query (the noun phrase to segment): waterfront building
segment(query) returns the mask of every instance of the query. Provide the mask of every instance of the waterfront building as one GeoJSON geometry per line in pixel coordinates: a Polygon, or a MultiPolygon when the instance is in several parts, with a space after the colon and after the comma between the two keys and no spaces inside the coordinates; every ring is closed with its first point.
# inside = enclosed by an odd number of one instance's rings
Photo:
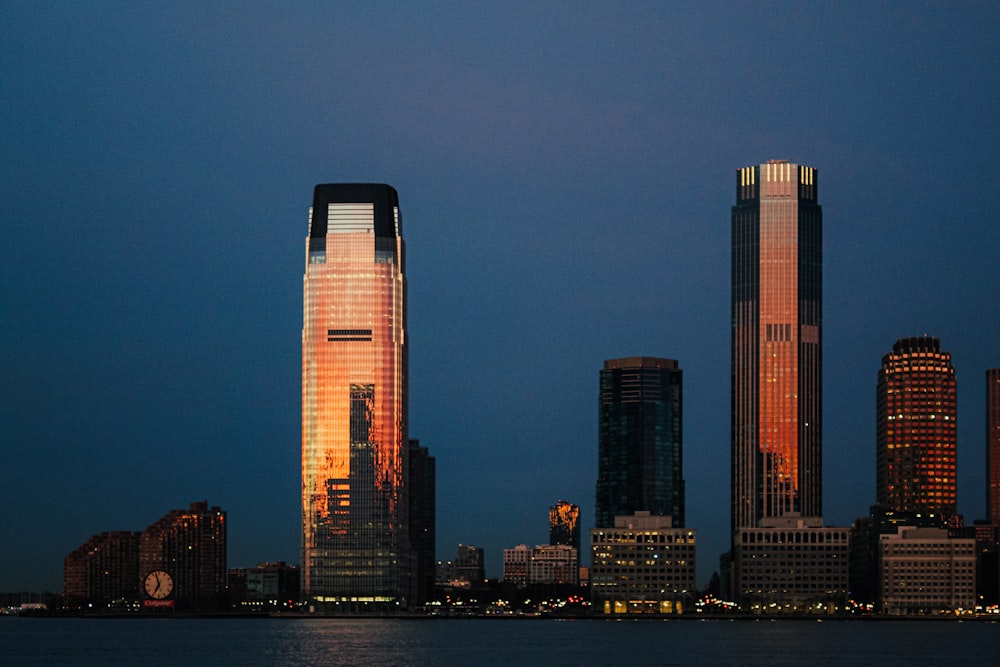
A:
{"type": "Polygon", "coordinates": [[[676,527],[684,526],[684,485],[682,465],[682,372],[676,360],[651,357],[629,357],[605,361],[600,373],[598,463],[595,520],[597,528],[611,528],[615,517],[645,511],[655,516],[671,516],[676,527]]]}
{"type": "Polygon", "coordinates": [[[986,479],[987,519],[991,524],[996,526],[1000,525],[1000,367],[986,370],[986,479]]]}
{"type": "Polygon", "coordinates": [[[436,462],[426,447],[421,447],[418,440],[409,440],[409,528],[410,540],[413,557],[412,574],[414,582],[412,603],[418,605],[426,603],[433,594],[435,580],[436,514],[436,462]]]}
{"type": "Polygon", "coordinates": [[[591,530],[591,553],[590,580],[591,602],[596,612],[610,615],[685,613],[693,609],[692,604],[696,596],[696,532],[693,528],[674,527],[670,517],[653,515],[646,510],[626,516],[615,516],[613,527],[599,527],[591,530]]]}
{"type": "Polygon", "coordinates": [[[528,582],[528,569],[531,558],[531,549],[525,544],[521,544],[511,548],[504,549],[503,554],[503,581],[521,585],[526,585],[528,582]]]}
{"type": "Polygon", "coordinates": [[[576,586],[579,582],[579,558],[577,549],[568,545],[537,545],[531,552],[528,573],[528,584],[551,584],[576,586]]]}
{"type": "Polygon", "coordinates": [[[821,354],[822,344],[822,210],[817,200],[818,176],[816,168],[797,165],[782,159],[736,170],[736,204],[732,209],[732,342],[731,469],[732,532],[758,527],[763,519],[786,516],[822,516],[821,354]]]}
{"type": "Polygon", "coordinates": [[[976,602],[976,546],[974,538],[950,538],[947,530],[940,528],[920,528],[900,526],[895,534],[881,535],[879,545],[879,563],[880,581],[878,607],[883,614],[894,615],[949,613],[974,610],[976,602]]]}
{"type": "Polygon", "coordinates": [[[113,531],[94,536],[64,558],[64,579],[63,592],[64,602],[72,607],[105,609],[111,607],[119,607],[139,599],[140,574],[139,569],[139,542],[141,533],[128,531],[113,531]]]}
{"type": "Polygon", "coordinates": [[[956,380],[950,353],[942,351],[937,337],[900,338],[883,358],[877,381],[876,448],[876,503],[886,510],[942,514],[947,519],[957,514],[957,411],[956,380]]]}
{"type": "Polygon", "coordinates": [[[217,506],[209,507],[207,501],[191,502],[189,509],[174,509],[142,532],[139,545],[139,576],[144,578],[155,572],[166,572],[172,583],[172,590],[169,595],[179,609],[202,610],[215,609],[225,605],[227,578],[227,535],[226,512],[217,506]]]}
{"type": "Polygon", "coordinates": [[[576,548],[566,545],[538,545],[532,548],[522,544],[512,548],[504,549],[504,558],[503,581],[520,585],[552,584],[577,586],[579,582],[579,556],[576,548]]]}
{"type": "Polygon", "coordinates": [[[565,500],[560,500],[549,510],[549,545],[564,545],[573,547],[579,551],[580,545],[580,507],[565,500]]]}
{"type": "Polygon", "coordinates": [[[826,614],[841,611],[846,603],[849,583],[850,531],[846,528],[824,527],[820,517],[799,518],[788,515],[781,518],[763,520],[758,528],[740,529],[735,533],[732,564],[735,596],[743,608],[757,614],[826,614]]]}
{"type": "Polygon", "coordinates": [[[319,608],[332,611],[390,611],[410,604],[412,585],[408,507],[409,497],[405,489],[408,449],[407,424],[407,348],[405,254],[397,192],[385,184],[317,184],[310,209],[303,291],[302,374],[302,580],[304,595],[319,608]]]}
{"type": "Polygon", "coordinates": [[[901,527],[940,528],[946,526],[946,517],[932,512],[922,512],[887,510],[876,505],[871,507],[869,516],[857,519],[851,529],[850,583],[849,587],[851,599],[859,604],[873,606],[878,602],[880,591],[879,554],[881,535],[896,535],[901,527]]]}
{"type": "Polygon", "coordinates": [[[485,572],[484,549],[470,545],[464,545],[460,544],[457,548],[455,564],[456,577],[460,580],[468,581],[471,585],[476,586],[481,585],[486,579],[485,572]]]}

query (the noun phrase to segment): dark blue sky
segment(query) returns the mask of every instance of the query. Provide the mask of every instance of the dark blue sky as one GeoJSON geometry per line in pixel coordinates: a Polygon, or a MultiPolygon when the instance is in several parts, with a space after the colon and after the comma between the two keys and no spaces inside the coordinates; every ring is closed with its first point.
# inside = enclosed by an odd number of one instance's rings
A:
{"type": "Polygon", "coordinates": [[[561,497],[582,505],[585,529],[593,523],[598,374],[604,359],[636,354],[677,358],[685,374],[684,438],[688,525],[699,529],[699,582],[708,581],[726,544],[729,521],[729,234],[736,168],[780,157],[818,168],[824,219],[824,513],[828,524],[847,525],[874,501],[874,385],[881,358],[899,336],[934,334],[953,355],[959,386],[959,505],[968,520],[984,516],[984,370],[1000,364],[1000,236],[996,158],[1000,149],[1000,5],[993,3],[707,3],[703,2],[443,3],[96,2],[0,2],[0,369],[0,546],[0,590],[61,590],[63,557],[96,532],[144,528],[169,510],[203,498],[229,511],[230,566],[299,559],[301,285],[308,209],[316,182],[390,182],[399,192],[408,249],[411,431],[436,456],[438,468],[438,558],[452,558],[458,542],[485,547],[489,575],[500,575],[503,547],[547,541],[547,508],[561,497]]]}

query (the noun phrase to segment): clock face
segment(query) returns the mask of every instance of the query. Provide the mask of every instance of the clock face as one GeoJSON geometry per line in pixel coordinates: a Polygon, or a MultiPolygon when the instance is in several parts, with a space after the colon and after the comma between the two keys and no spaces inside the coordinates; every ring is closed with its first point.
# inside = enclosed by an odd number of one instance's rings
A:
{"type": "Polygon", "coordinates": [[[146,592],[152,599],[163,599],[171,594],[173,587],[173,580],[169,573],[161,570],[151,571],[145,578],[144,587],[146,592]]]}

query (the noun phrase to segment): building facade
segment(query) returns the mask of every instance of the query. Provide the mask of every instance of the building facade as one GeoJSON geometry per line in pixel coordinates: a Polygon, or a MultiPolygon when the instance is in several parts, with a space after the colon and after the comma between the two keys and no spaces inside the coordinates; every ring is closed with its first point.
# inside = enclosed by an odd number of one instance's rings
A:
{"type": "Polygon", "coordinates": [[[467,581],[474,586],[480,585],[486,580],[485,571],[484,549],[470,545],[463,545],[459,544],[456,551],[455,567],[456,577],[461,580],[467,581]]]}
{"type": "Polygon", "coordinates": [[[616,517],[646,510],[655,516],[671,516],[676,527],[684,526],[684,485],[682,465],[682,372],[675,360],[650,357],[630,357],[605,361],[600,375],[598,465],[595,519],[597,528],[612,527],[616,517]]]}
{"type": "Polygon", "coordinates": [[[580,545],[580,507],[565,500],[561,500],[551,507],[549,513],[549,545],[564,545],[573,547],[579,551],[580,545]]]}
{"type": "Polygon", "coordinates": [[[413,592],[413,604],[425,604],[433,594],[435,581],[436,547],[436,461],[426,447],[421,447],[418,440],[409,440],[409,481],[408,488],[410,509],[409,514],[410,539],[413,556],[412,576],[414,581],[413,592]]]}
{"type": "Polygon", "coordinates": [[[937,338],[924,336],[899,339],[883,358],[877,381],[876,444],[876,498],[878,506],[887,510],[906,512],[930,512],[940,514],[947,518],[955,515],[957,510],[957,404],[956,379],[950,353],[942,351],[937,338]]]}
{"type": "Polygon", "coordinates": [[[407,490],[407,346],[405,256],[397,192],[385,184],[331,184],[316,186],[309,221],[306,254],[302,343],[302,583],[304,596],[323,608],[356,611],[391,609],[408,605],[412,587],[407,490]]]}
{"type": "Polygon", "coordinates": [[[178,609],[215,609],[225,605],[227,580],[227,535],[226,512],[217,506],[209,507],[206,501],[192,503],[187,510],[173,510],[142,532],[139,545],[139,576],[144,577],[153,572],[166,572],[174,582],[171,596],[178,609]]]}
{"type": "Polygon", "coordinates": [[[141,533],[128,531],[114,531],[96,535],[64,558],[64,579],[63,594],[66,604],[71,606],[104,609],[139,599],[140,576],[139,569],[139,545],[141,533]]]}
{"type": "Polygon", "coordinates": [[[576,586],[579,582],[579,553],[574,547],[567,545],[538,545],[532,548],[522,544],[512,548],[504,549],[504,561],[503,578],[505,582],[523,585],[534,585],[539,584],[576,586]]]}
{"type": "Polygon", "coordinates": [[[532,549],[525,544],[520,544],[515,547],[503,549],[503,580],[506,582],[522,585],[528,584],[528,572],[532,549]]]}
{"type": "Polygon", "coordinates": [[[973,610],[976,603],[976,542],[974,538],[950,538],[946,529],[900,527],[895,535],[880,535],[879,554],[880,581],[879,606],[882,613],[890,615],[947,613],[973,610]]]}
{"type": "Polygon", "coordinates": [[[748,611],[761,614],[826,614],[841,611],[847,602],[850,570],[850,532],[848,528],[824,527],[820,518],[804,519],[786,518],[764,520],[760,528],[738,530],[734,539],[733,554],[734,591],[739,603],[748,611]]]}
{"type": "Polygon", "coordinates": [[[777,159],[763,164],[739,169],[736,175],[736,204],[732,209],[732,351],[731,456],[732,530],[757,527],[762,519],[789,515],[822,516],[821,346],[822,342],[822,210],[817,200],[818,170],[777,159]]]}
{"type": "Polygon", "coordinates": [[[630,614],[672,614],[692,611],[696,594],[696,530],[674,526],[669,516],[655,516],[645,511],[614,518],[614,527],[596,528],[591,531],[591,555],[590,578],[591,602],[597,612],[609,615],[630,614]]]}
{"type": "Polygon", "coordinates": [[[995,526],[1000,525],[1000,368],[987,369],[986,376],[986,461],[987,477],[986,481],[987,519],[990,524],[995,526]]]}

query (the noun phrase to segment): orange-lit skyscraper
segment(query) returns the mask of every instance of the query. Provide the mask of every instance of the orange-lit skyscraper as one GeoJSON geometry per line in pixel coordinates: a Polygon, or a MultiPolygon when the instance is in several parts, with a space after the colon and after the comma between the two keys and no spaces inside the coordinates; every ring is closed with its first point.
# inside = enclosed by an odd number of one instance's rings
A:
{"type": "Polygon", "coordinates": [[[1000,368],[987,369],[986,380],[987,478],[987,515],[990,525],[1000,525],[1000,368]]]}
{"type": "Polygon", "coordinates": [[[309,221],[304,282],[304,312],[302,338],[302,587],[306,597],[323,606],[355,611],[390,609],[408,604],[412,585],[407,498],[407,368],[405,250],[396,190],[385,184],[331,184],[316,186],[309,221]]]}
{"type": "Polygon", "coordinates": [[[956,378],[950,354],[942,351],[937,337],[905,337],[896,341],[891,352],[883,357],[877,383],[876,486],[877,504],[881,509],[908,512],[931,512],[948,517],[957,514],[957,407],[956,378]]]}
{"type": "Polygon", "coordinates": [[[570,546],[580,550],[580,510],[579,506],[560,499],[555,506],[551,507],[549,513],[549,544],[570,546]]]}
{"type": "Polygon", "coordinates": [[[732,530],[757,527],[762,519],[789,515],[818,516],[822,515],[821,359],[822,307],[822,211],[817,199],[817,169],[775,159],[763,164],[736,170],[736,204],[732,209],[732,388],[731,422],[732,530]]]}

